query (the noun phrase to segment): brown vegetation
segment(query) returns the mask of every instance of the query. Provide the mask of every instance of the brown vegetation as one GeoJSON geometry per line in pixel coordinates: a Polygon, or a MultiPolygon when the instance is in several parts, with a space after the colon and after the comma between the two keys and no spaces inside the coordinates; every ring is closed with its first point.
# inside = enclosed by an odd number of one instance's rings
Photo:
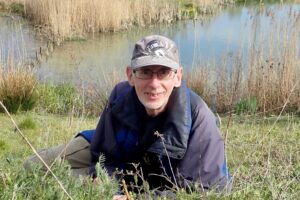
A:
{"type": "Polygon", "coordinates": [[[188,84],[208,101],[211,106],[215,107],[218,112],[224,112],[232,110],[234,106],[243,100],[253,97],[257,100],[256,109],[261,112],[274,111],[280,111],[286,102],[287,104],[287,109],[300,112],[300,53],[299,49],[300,40],[299,36],[300,28],[300,13],[296,11],[291,10],[288,17],[284,20],[274,15],[280,15],[271,11],[264,11],[263,9],[261,14],[265,14],[271,21],[270,26],[270,30],[274,30],[268,35],[259,35],[256,31],[257,21],[253,21],[251,32],[252,38],[250,42],[251,46],[244,55],[241,53],[231,58],[227,56],[221,66],[204,66],[199,68],[188,75],[188,84]],[[282,22],[274,22],[278,18],[282,22]],[[243,62],[243,55],[247,59],[243,62]],[[229,66],[228,63],[234,63],[229,66]]]}
{"type": "MultiPolygon", "coordinates": [[[[6,64],[5,66],[0,64],[0,100],[7,108],[10,112],[15,113],[20,110],[28,110],[32,109],[37,100],[36,91],[37,79],[31,68],[22,64],[14,63],[11,61],[6,64]]],[[[4,111],[1,108],[0,111],[4,111]]]]}
{"type": "Polygon", "coordinates": [[[188,17],[197,15],[197,13],[210,13],[226,1],[220,0],[215,1],[209,0],[185,0],[181,1],[167,0],[112,0],[108,1],[104,0],[81,0],[83,1],[67,0],[62,1],[60,0],[25,0],[25,6],[26,14],[33,22],[44,30],[46,36],[58,44],[66,39],[84,37],[89,33],[107,32],[111,31],[113,32],[129,28],[133,25],[143,26],[155,23],[160,23],[165,22],[170,23],[184,17],[188,17]]]}
{"type": "Polygon", "coordinates": [[[63,1],[57,0],[50,0],[46,1],[40,0],[28,0],[26,3],[27,14],[34,23],[43,27],[44,29],[46,27],[47,36],[52,40],[59,43],[68,38],[84,37],[88,33],[92,33],[113,31],[113,32],[124,29],[133,24],[141,25],[145,25],[150,23],[168,21],[172,21],[178,13],[178,9],[177,5],[168,1],[153,0],[149,1],[143,0],[138,0],[134,1],[128,0],[113,0],[109,1],[101,0],[85,0],[81,1],[67,0],[63,1]]]}

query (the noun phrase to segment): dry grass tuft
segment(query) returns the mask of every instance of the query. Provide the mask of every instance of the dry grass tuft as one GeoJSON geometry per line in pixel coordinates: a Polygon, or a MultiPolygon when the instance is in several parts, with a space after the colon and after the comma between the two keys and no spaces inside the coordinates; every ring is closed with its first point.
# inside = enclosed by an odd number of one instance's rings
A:
{"type": "Polygon", "coordinates": [[[32,109],[37,100],[36,87],[37,83],[37,79],[32,70],[26,66],[19,64],[13,64],[11,63],[5,66],[0,64],[0,99],[10,112],[15,113],[20,110],[28,110],[32,109]]]}

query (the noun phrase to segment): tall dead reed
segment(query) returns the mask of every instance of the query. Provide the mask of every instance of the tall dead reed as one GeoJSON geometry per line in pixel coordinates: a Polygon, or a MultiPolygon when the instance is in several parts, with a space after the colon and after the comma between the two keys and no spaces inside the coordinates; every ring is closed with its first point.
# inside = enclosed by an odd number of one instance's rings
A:
{"type": "Polygon", "coordinates": [[[54,41],[58,43],[68,38],[83,37],[88,33],[92,33],[113,31],[114,32],[123,29],[125,29],[134,24],[143,26],[149,23],[171,21],[177,16],[178,10],[178,6],[172,1],[168,1],[152,0],[148,1],[144,0],[137,0],[133,1],[129,0],[113,0],[109,1],[101,0],[81,0],[83,1],[67,0],[63,1],[57,0],[50,0],[46,1],[42,0],[27,0],[25,4],[27,14],[34,23],[43,27],[48,27],[45,30],[45,34],[54,41]]]}
{"type": "Polygon", "coordinates": [[[218,6],[227,1],[225,0],[185,0],[181,1],[167,0],[112,0],[108,1],[102,0],[83,0],[79,1],[73,0],[66,0],[62,1],[58,0],[24,0],[26,15],[38,26],[42,27],[43,33],[49,38],[58,44],[67,39],[71,38],[84,37],[90,33],[107,32],[111,31],[113,32],[129,28],[133,25],[144,26],[155,23],[160,23],[165,22],[170,23],[184,17],[185,10],[191,6],[195,16],[202,9],[201,13],[207,13],[202,10],[210,10],[211,13],[218,6]]]}
{"type": "Polygon", "coordinates": [[[250,45],[244,54],[242,48],[239,53],[231,57],[226,57],[219,67],[209,66],[210,69],[214,68],[216,70],[210,70],[208,75],[207,67],[201,68],[193,76],[189,75],[193,79],[189,79],[188,82],[194,90],[199,91],[203,98],[207,100],[211,106],[216,107],[217,112],[225,112],[231,110],[243,100],[254,98],[257,101],[256,110],[262,112],[275,111],[279,111],[288,99],[287,110],[300,112],[300,50],[300,12],[290,9],[286,17],[279,17],[280,13],[272,10],[263,8],[256,14],[261,15],[268,21],[269,31],[257,31],[259,21],[253,16],[251,31],[250,45]],[[199,77],[205,78],[199,81],[199,77]],[[209,83],[207,81],[209,75],[209,83]]]}
{"type": "MultiPolygon", "coordinates": [[[[259,110],[266,112],[265,111],[282,107],[295,84],[297,84],[296,88],[291,96],[288,107],[293,108],[293,107],[300,111],[299,101],[300,87],[298,81],[300,78],[300,37],[300,12],[294,10],[290,10],[286,18],[279,17],[280,13],[276,13],[272,10],[262,10],[263,13],[269,21],[271,31],[268,31],[268,35],[257,36],[257,33],[253,27],[253,38],[260,38],[260,41],[256,41],[257,46],[252,46],[249,59],[251,59],[246,66],[248,71],[247,76],[248,80],[245,82],[245,86],[242,88],[247,88],[247,96],[253,96],[257,98],[259,110]]],[[[252,26],[256,26],[256,23],[260,23],[254,21],[252,26]]]]}

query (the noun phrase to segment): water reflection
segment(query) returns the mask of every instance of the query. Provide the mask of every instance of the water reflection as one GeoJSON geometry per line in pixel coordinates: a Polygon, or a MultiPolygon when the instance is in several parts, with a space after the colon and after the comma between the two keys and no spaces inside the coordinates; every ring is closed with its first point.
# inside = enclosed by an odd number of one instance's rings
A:
{"type": "Polygon", "coordinates": [[[35,53],[41,44],[42,46],[42,41],[37,38],[34,31],[29,26],[27,22],[20,17],[16,16],[12,17],[13,16],[1,16],[0,19],[0,63],[6,63],[8,58],[13,59],[15,63],[26,61],[32,61],[35,57],[35,53]]]}
{"type": "MultiPolygon", "coordinates": [[[[153,34],[159,34],[167,36],[176,41],[181,53],[181,59],[183,66],[187,69],[209,65],[218,66],[218,63],[224,60],[230,65],[228,58],[233,57],[238,54],[242,56],[243,59],[247,59],[249,49],[254,48],[259,44],[266,44],[266,49],[268,49],[269,39],[279,45],[275,48],[280,48],[280,36],[282,31],[289,31],[287,30],[280,30],[280,24],[288,24],[288,14],[300,15],[300,5],[267,5],[262,7],[255,6],[230,8],[212,17],[206,21],[183,21],[176,24],[168,25],[158,25],[145,28],[137,28],[121,33],[106,33],[91,37],[91,39],[84,41],[69,41],[58,47],[54,51],[47,59],[43,61],[38,69],[38,74],[41,80],[47,81],[80,83],[83,81],[97,80],[100,82],[109,78],[113,74],[121,79],[125,79],[124,74],[125,66],[129,64],[133,45],[137,40],[146,35],[153,34]],[[276,15],[272,16],[275,11],[276,15]]],[[[16,42],[22,44],[28,42],[25,46],[31,53],[36,47],[37,42],[32,37],[29,29],[23,27],[23,37],[28,37],[20,42],[16,42]]],[[[1,26],[0,33],[6,37],[16,37],[4,31],[1,26]]],[[[299,46],[300,49],[300,43],[298,38],[299,46]]]]}

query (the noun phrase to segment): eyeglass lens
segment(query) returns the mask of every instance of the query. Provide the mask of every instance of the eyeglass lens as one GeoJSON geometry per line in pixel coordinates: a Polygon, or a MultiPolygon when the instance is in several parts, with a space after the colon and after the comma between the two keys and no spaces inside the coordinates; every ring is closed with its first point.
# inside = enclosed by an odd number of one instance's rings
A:
{"type": "Polygon", "coordinates": [[[150,79],[156,74],[159,79],[170,79],[174,78],[175,75],[177,71],[172,70],[168,69],[162,69],[156,72],[154,72],[148,69],[141,69],[137,70],[134,70],[134,73],[137,78],[144,79],[150,79]]]}

